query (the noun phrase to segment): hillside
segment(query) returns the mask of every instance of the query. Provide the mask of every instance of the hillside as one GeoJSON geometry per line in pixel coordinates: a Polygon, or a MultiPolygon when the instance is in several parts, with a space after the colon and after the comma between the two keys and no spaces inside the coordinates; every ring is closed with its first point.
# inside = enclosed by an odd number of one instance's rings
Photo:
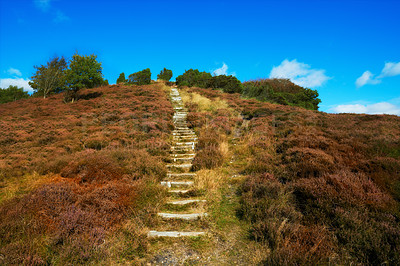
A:
{"type": "MultiPolygon", "coordinates": [[[[157,216],[167,199],[167,190],[160,183],[169,172],[171,146],[174,141],[173,107],[169,98],[171,88],[160,83],[146,86],[106,86],[83,91],[82,100],[64,105],[61,93],[47,99],[31,98],[0,105],[0,264],[137,264],[141,263],[232,264],[382,264],[397,265],[400,261],[400,117],[384,115],[329,114],[300,108],[245,99],[238,94],[230,94],[215,90],[183,87],[178,90],[187,111],[185,118],[189,127],[197,137],[195,156],[188,171],[194,174],[192,196],[207,199],[205,210],[208,216],[193,222],[167,222],[157,216]],[[163,229],[202,230],[206,235],[184,238],[149,238],[147,233],[155,228],[163,229]]],[[[188,210],[175,208],[179,212],[188,210]]]]}

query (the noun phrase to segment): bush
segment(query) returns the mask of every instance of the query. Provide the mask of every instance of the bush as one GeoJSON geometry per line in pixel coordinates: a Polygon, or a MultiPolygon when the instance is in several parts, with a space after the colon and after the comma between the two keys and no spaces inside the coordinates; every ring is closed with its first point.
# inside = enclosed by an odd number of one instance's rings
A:
{"type": "Polygon", "coordinates": [[[251,98],[255,98],[261,101],[266,101],[279,104],[286,105],[290,105],[297,106],[312,110],[318,110],[318,105],[321,101],[318,97],[319,95],[317,91],[306,88],[304,88],[293,83],[287,79],[258,79],[260,80],[250,81],[243,83],[243,95],[251,98]]]}
{"type": "Polygon", "coordinates": [[[22,87],[20,89],[19,87],[10,85],[8,88],[4,89],[0,88],[0,103],[5,103],[10,102],[29,97],[28,92],[24,91],[22,87]]]}
{"type": "Polygon", "coordinates": [[[150,84],[151,82],[151,73],[149,68],[148,68],[141,71],[134,73],[130,75],[129,76],[128,82],[132,84],[139,85],[143,85],[150,84]]]}
{"type": "Polygon", "coordinates": [[[241,82],[235,77],[231,75],[228,76],[224,75],[218,75],[220,76],[216,76],[212,77],[211,83],[211,87],[215,89],[219,88],[224,90],[224,92],[229,93],[242,93],[243,87],[241,82]]]}
{"type": "Polygon", "coordinates": [[[168,81],[172,78],[173,75],[172,70],[169,70],[165,68],[160,72],[161,73],[157,75],[157,79],[161,80],[168,81]]]}
{"type": "Polygon", "coordinates": [[[183,86],[194,87],[196,86],[202,88],[207,88],[211,87],[211,81],[212,77],[210,73],[206,72],[201,72],[197,70],[190,69],[186,71],[181,75],[176,78],[176,84],[179,86],[183,86]]]}
{"type": "Polygon", "coordinates": [[[122,72],[119,76],[116,82],[117,84],[122,83],[124,83],[128,80],[126,80],[124,72],[122,72]]]}

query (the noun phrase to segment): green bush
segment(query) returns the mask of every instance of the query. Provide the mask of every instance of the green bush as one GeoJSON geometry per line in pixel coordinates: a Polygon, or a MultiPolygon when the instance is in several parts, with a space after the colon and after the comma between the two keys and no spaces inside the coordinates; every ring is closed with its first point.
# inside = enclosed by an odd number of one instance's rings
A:
{"type": "Polygon", "coordinates": [[[224,92],[229,93],[242,93],[243,87],[241,82],[235,77],[231,75],[228,76],[224,75],[218,75],[220,76],[216,76],[212,77],[211,82],[211,87],[215,89],[221,88],[224,92]]]}
{"type": "Polygon", "coordinates": [[[126,80],[124,72],[122,72],[119,76],[116,82],[117,84],[122,83],[124,83],[128,81],[126,80]]]}
{"type": "Polygon", "coordinates": [[[206,72],[201,72],[197,70],[190,69],[186,71],[181,75],[176,78],[176,84],[179,86],[198,87],[203,88],[207,88],[211,87],[211,83],[212,77],[210,73],[206,72]]]}
{"type": "Polygon", "coordinates": [[[308,88],[304,88],[293,83],[287,79],[259,79],[261,80],[250,81],[243,83],[243,96],[251,98],[255,98],[261,101],[265,101],[284,105],[288,105],[297,106],[312,110],[318,110],[318,105],[321,101],[318,97],[319,95],[317,91],[308,88]]]}
{"type": "Polygon", "coordinates": [[[137,85],[143,85],[150,84],[151,82],[151,73],[149,68],[148,68],[141,71],[129,75],[128,80],[129,83],[137,85]]]}
{"type": "Polygon", "coordinates": [[[17,86],[13,86],[11,84],[8,88],[4,89],[1,89],[0,87],[0,103],[3,103],[10,102],[29,97],[28,92],[24,91],[23,88],[18,88],[17,86]]]}
{"type": "Polygon", "coordinates": [[[160,72],[161,73],[157,75],[157,79],[162,80],[169,81],[172,77],[173,75],[172,70],[170,70],[165,68],[160,72]]]}

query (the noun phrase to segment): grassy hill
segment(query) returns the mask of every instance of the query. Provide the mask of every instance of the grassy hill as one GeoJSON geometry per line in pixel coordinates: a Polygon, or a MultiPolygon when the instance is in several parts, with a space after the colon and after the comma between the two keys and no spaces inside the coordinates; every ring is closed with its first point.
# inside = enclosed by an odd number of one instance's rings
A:
{"type": "Polygon", "coordinates": [[[204,223],[211,237],[158,241],[145,238],[148,227],[158,222],[154,215],[166,192],[158,183],[165,175],[171,136],[173,110],[168,98],[169,88],[161,84],[144,86],[109,86],[88,90],[81,100],[71,104],[62,104],[62,95],[51,96],[47,99],[26,99],[0,105],[0,236],[0,264],[44,264],[129,263],[158,262],[160,256],[186,263],[289,264],[382,264],[398,264],[400,260],[400,117],[384,115],[329,114],[300,108],[244,99],[238,94],[229,94],[214,90],[195,88],[181,88],[182,99],[189,110],[188,121],[199,137],[192,171],[197,171],[196,187],[205,194],[210,203],[208,211],[210,215],[204,223]]]}

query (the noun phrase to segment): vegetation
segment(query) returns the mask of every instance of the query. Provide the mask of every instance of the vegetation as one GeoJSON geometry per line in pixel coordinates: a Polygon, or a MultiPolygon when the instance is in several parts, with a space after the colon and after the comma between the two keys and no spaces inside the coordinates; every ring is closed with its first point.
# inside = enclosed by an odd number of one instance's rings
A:
{"type": "Polygon", "coordinates": [[[284,105],[288,105],[297,106],[312,110],[318,110],[318,105],[321,101],[318,97],[319,95],[317,91],[306,88],[304,88],[293,83],[287,79],[258,79],[260,80],[249,81],[243,83],[243,96],[257,99],[261,101],[267,101],[272,103],[276,103],[284,105]]]}
{"type": "Polygon", "coordinates": [[[130,75],[129,76],[128,82],[131,84],[138,85],[143,85],[150,84],[151,82],[151,73],[149,68],[148,68],[141,71],[134,73],[130,75]]]}
{"type": "Polygon", "coordinates": [[[213,77],[210,73],[206,72],[201,72],[198,70],[189,69],[184,73],[176,78],[176,84],[179,86],[197,87],[204,88],[208,88],[221,89],[225,92],[230,93],[242,93],[242,85],[240,81],[236,77],[232,76],[221,75],[213,77]]]}
{"type": "Polygon", "coordinates": [[[179,86],[198,87],[202,88],[206,88],[210,87],[210,82],[212,78],[211,74],[207,72],[201,72],[198,70],[188,69],[190,70],[186,70],[183,74],[176,77],[176,84],[179,86]]]}
{"type": "Polygon", "coordinates": [[[235,77],[231,75],[227,76],[228,75],[218,75],[220,76],[216,76],[212,77],[210,87],[216,89],[222,89],[224,92],[229,93],[242,93],[243,87],[241,82],[235,77]]]}
{"type": "Polygon", "coordinates": [[[168,157],[169,146],[167,141],[172,129],[172,108],[166,94],[158,85],[144,87],[116,86],[101,87],[87,90],[80,95],[85,99],[69,105],[57,104],[63,96],[59,94],[46,99],[34,98],[0,105],[0,122],[1,126],[0,143],[0,252],[0,264],[95,264],[99,263],[116,264],[126,260],[136,265],[147,249],[148,241],[142,228],[144,223],[151,223],[159,201],[165,196],[163,190],[154,184],[166,175],[166,169],[163,163],[168,157]],[[86,95],[102,95],[102,97],[86,97],[86,95]]]}
{"type": "Polygon", "coordinates": [[[93,54],[88,56],[76,54],[73,55],[73,56],[70,62],[69,69],[66,70],[66,82],[68,90],[67,91],[64,100],[67,101],[72,101],[77,100],[78,96],[78,91],[84,88],[92,88],[100,86],[104,84],[101,63],[97,61],[97,56],[93,54]]]}
{"type": "Polygon", "coordinates": [[[68,67],[68,63],[64,57],[56,57],[49,60],[46,65],[34,66],[36,70],[35,74],[31,78],[29,84],[34,90],[36,95],[44,96],[42,97],[45,98],[50,94],[59,92],[65,89],[66,83],[66,70],[68,67]]]}
{"type": "Polygon", "coordinates": [[[254,241],[264,246],[270,252],[264,252],[263,263],[275,265],[302,264],[382,264],[397,265],[400,260],[400,227],[398,223],[400,215],[399,193],[400,149],[400,117],[384,115],[376,116],[343,114],[339,115],[314,112],[303,109],[243,99],[237,94],[224,94],[217,91],[191,88],[192,93],[198,93],[210,100],[219,99],[226,101],[230,107],[241,113],[244,119],[240,128],[241,134],[240,142],[232,148],[234,152],[232,164],[228,168],[236,167],[238,172],[245,178],[238,188],[240,200],[237,210],[238,217],[250,225],[249,234],[254,241]]]}
{"type": "Polygon", "coordinates": [[[126,80],[124,72],[122,72],[119,76],[116,82],[117,84],[122,83],[124,83],[128,81],[126,80]]]}
{"type": "Polygon", "coordinates": [[[160,72],[161,73],[157,75],[157,79],[161,80],[168,81],[172,78],[173,75],[172,70],[170,70],[165,68],[160,72]]]}
{"type": "Polygon", "coordinates": [[[3,88],[5,89],[0,88],[0,103],[5,103],[15,101],[21,99],[27,98],[29,97],[28,92],[24,91],[22,87],[20,88],[19,88],[16,86],[11,85],[7,88],[3,88]]]}
{"type": "MultiPolygon", "coordinates": [[[[376,265],[381,264],[398,265],[400,260],[400,120],[398,116],[378,115],[328,114],[316,111],[319,101],[317,92],[297,86],[286,80],[259,80],[244,83],[244,96],[258,99],[243,98],[238,92],[238,83],[229,76],[210,77],[206,72],[190,70],[179,77],[179,85],[207,81],[211,89],[191,87],[179,90],[188,111],[187,123],[199,136],[192,168],[197,174],[194,181],[197,194],[206,195],[209,216],[203,221],[197,221],[212,237],[177,240],[147,240],[146,235],[148,227],[160,222],[154,215],[165,200],[165,191],[157,184],[166,174],[165,162],[171,162],[169,155],[173,110],[168,98],[168,88],[161,84],[134,86],[115,85],[89,89],[80,96],[82,100],[70,105],[55,104],[64,96],[55,94],[46,99],[32,98],[0,105],[0,235],[0,264],[146,264],[153,255],[166,250],[187,250],[196,257],[197,264],[338,265],[376,265]],[[283,97],[285,105],[279,105],[276,94],[283,97]],[[217,80],[221,85],[211,86],[217,80]]],[[[180,210],[191,210],[183,207],[171,206],[180,210]]],[[[167,252],[165,256],[176,256],[167,252]]]]}

